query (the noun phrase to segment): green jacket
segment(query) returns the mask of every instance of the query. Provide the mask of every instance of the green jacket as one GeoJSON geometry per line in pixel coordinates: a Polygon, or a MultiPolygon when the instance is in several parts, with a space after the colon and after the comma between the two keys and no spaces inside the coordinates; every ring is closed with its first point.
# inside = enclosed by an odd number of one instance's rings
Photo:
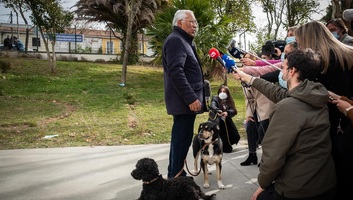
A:
{"type": "Polygon", "coordinates": [[[330,129],[329,115],[327,105],[329,99],[328,92],[323,85],[306,80],[302,83],[290,91],[288,91],[264,80],[256,78],[251,85],[276,103],[273,112],[270,116],[270,123],[262,143],[262,147],[263,151],[258,179],[259,184],[263,188],[267,188],[274,182],[275,190],[281,195],[288,198],[302,198],[313,197],[323,193],[335,187],[336,183],[335,168],[333,160],[331,156],[331,142],[329,133],[330,129]]]}

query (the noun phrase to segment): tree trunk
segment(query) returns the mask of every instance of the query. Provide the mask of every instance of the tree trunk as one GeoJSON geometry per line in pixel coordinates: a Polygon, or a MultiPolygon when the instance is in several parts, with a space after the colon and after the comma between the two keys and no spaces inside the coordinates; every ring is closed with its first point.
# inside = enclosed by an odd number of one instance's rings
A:
{"type": "Polygon", "coordinates": [[[25,45],[25,53],[29,52],[28,51],[29,37],[29,33],[30,29],[28,28],[26,28],[26,32],[25,45]]]}
{"type": "Polygon", "coordinates": [[[50,68],[51,66],[51,71],[52,73],[56,73],[56,60],[55,45],[55,41],[53,41],[51,42],[52,46],[52,59],[50,59],[51,63],[50,68]]]}
{"type": "Polygon", "coordinates": [[[43,39],[43,40],[45,47],[48,59],[48,64],[52,72],[52,63],[51,58],[52,60],[50,53],[48,43],[48,38],[45,38],[43,32],[42,28],[40,27],[39,26],[39,30],[41,34],[41,36],[43,39]]]}
{"type": "Polygon", "coordinates": [[[129,54],[131,45],[132,29],[135,17],[136,17],[137,10],[138,8],[136,0],[130,0],[132,1],[126,0],[125,0],[126,8],[126,14],[128,17],[128,21],[126,34],[124,48],[123,61],[122,72],[121,83],[118,85],[123,86],[125,86],[126,82],[127,67],[129,54]]]}

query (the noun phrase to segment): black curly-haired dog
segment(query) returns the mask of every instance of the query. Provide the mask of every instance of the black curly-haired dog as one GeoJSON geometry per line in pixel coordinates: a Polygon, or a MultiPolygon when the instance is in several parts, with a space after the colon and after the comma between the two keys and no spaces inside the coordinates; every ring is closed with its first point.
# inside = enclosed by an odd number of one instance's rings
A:
{"type": "Polygon", "coordinates": [[[134,179],[143,181],[143,189],[140,196],[138,200],[203,200],[215,200],[215,194],[207,195],[201,191],[200,187],[194,182],[192,178],[183,176],[178,177],[166,180],[162,176],[159,172],[157,163],[153,159],[149,158],[143,158],[138,161],[136,165],[136,169],[131,172],[131,175],[134,179]]]}

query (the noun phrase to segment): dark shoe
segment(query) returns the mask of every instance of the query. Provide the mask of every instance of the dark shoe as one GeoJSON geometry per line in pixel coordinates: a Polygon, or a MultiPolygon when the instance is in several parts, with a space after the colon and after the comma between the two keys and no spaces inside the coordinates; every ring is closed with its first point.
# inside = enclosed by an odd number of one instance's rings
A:
{"type": "Polygon", "coordinates": [[[224,147],[223,149],[223,153],[231,153],[233,150],[232,146],[228,147],[224,147]]]}
{"type": "Polygon", "coordinates": [[[248,158],[243,162],[239,164],[242,166],[248,166],[252,164],[256,164],[255,165],[259,162],[258,161],[256,153],[249,153],[249,154],[248,158]]]}

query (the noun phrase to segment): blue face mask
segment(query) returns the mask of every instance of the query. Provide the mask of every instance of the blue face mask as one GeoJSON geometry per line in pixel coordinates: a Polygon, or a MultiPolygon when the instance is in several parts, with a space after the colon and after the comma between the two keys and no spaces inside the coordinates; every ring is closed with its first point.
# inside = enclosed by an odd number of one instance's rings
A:
{"type": "Polygon", "coordinates": [[[282,53],[280,58],[282,62],[283,62],[285,58],[285,54],[283,53],[282,53]]]}
{"type": "Polygon", "coordinates": [[[281,70],[278,76],[279,85],[283,88],[287,89],[287,81],[284,81],[282,77],[283,77],[283,74],[281,70]]]}
{"type": "Polygon", "coordinates": [[[339,36],[337,32],[332,32],[333,36],[337,39],[339,39],[339,36]]]}
{"type": "Polygon", "coordinates": [[[286,38],[286,42],[287,44],[295,41],[295,37],[294,36],[290,36],[286,38]]]}

